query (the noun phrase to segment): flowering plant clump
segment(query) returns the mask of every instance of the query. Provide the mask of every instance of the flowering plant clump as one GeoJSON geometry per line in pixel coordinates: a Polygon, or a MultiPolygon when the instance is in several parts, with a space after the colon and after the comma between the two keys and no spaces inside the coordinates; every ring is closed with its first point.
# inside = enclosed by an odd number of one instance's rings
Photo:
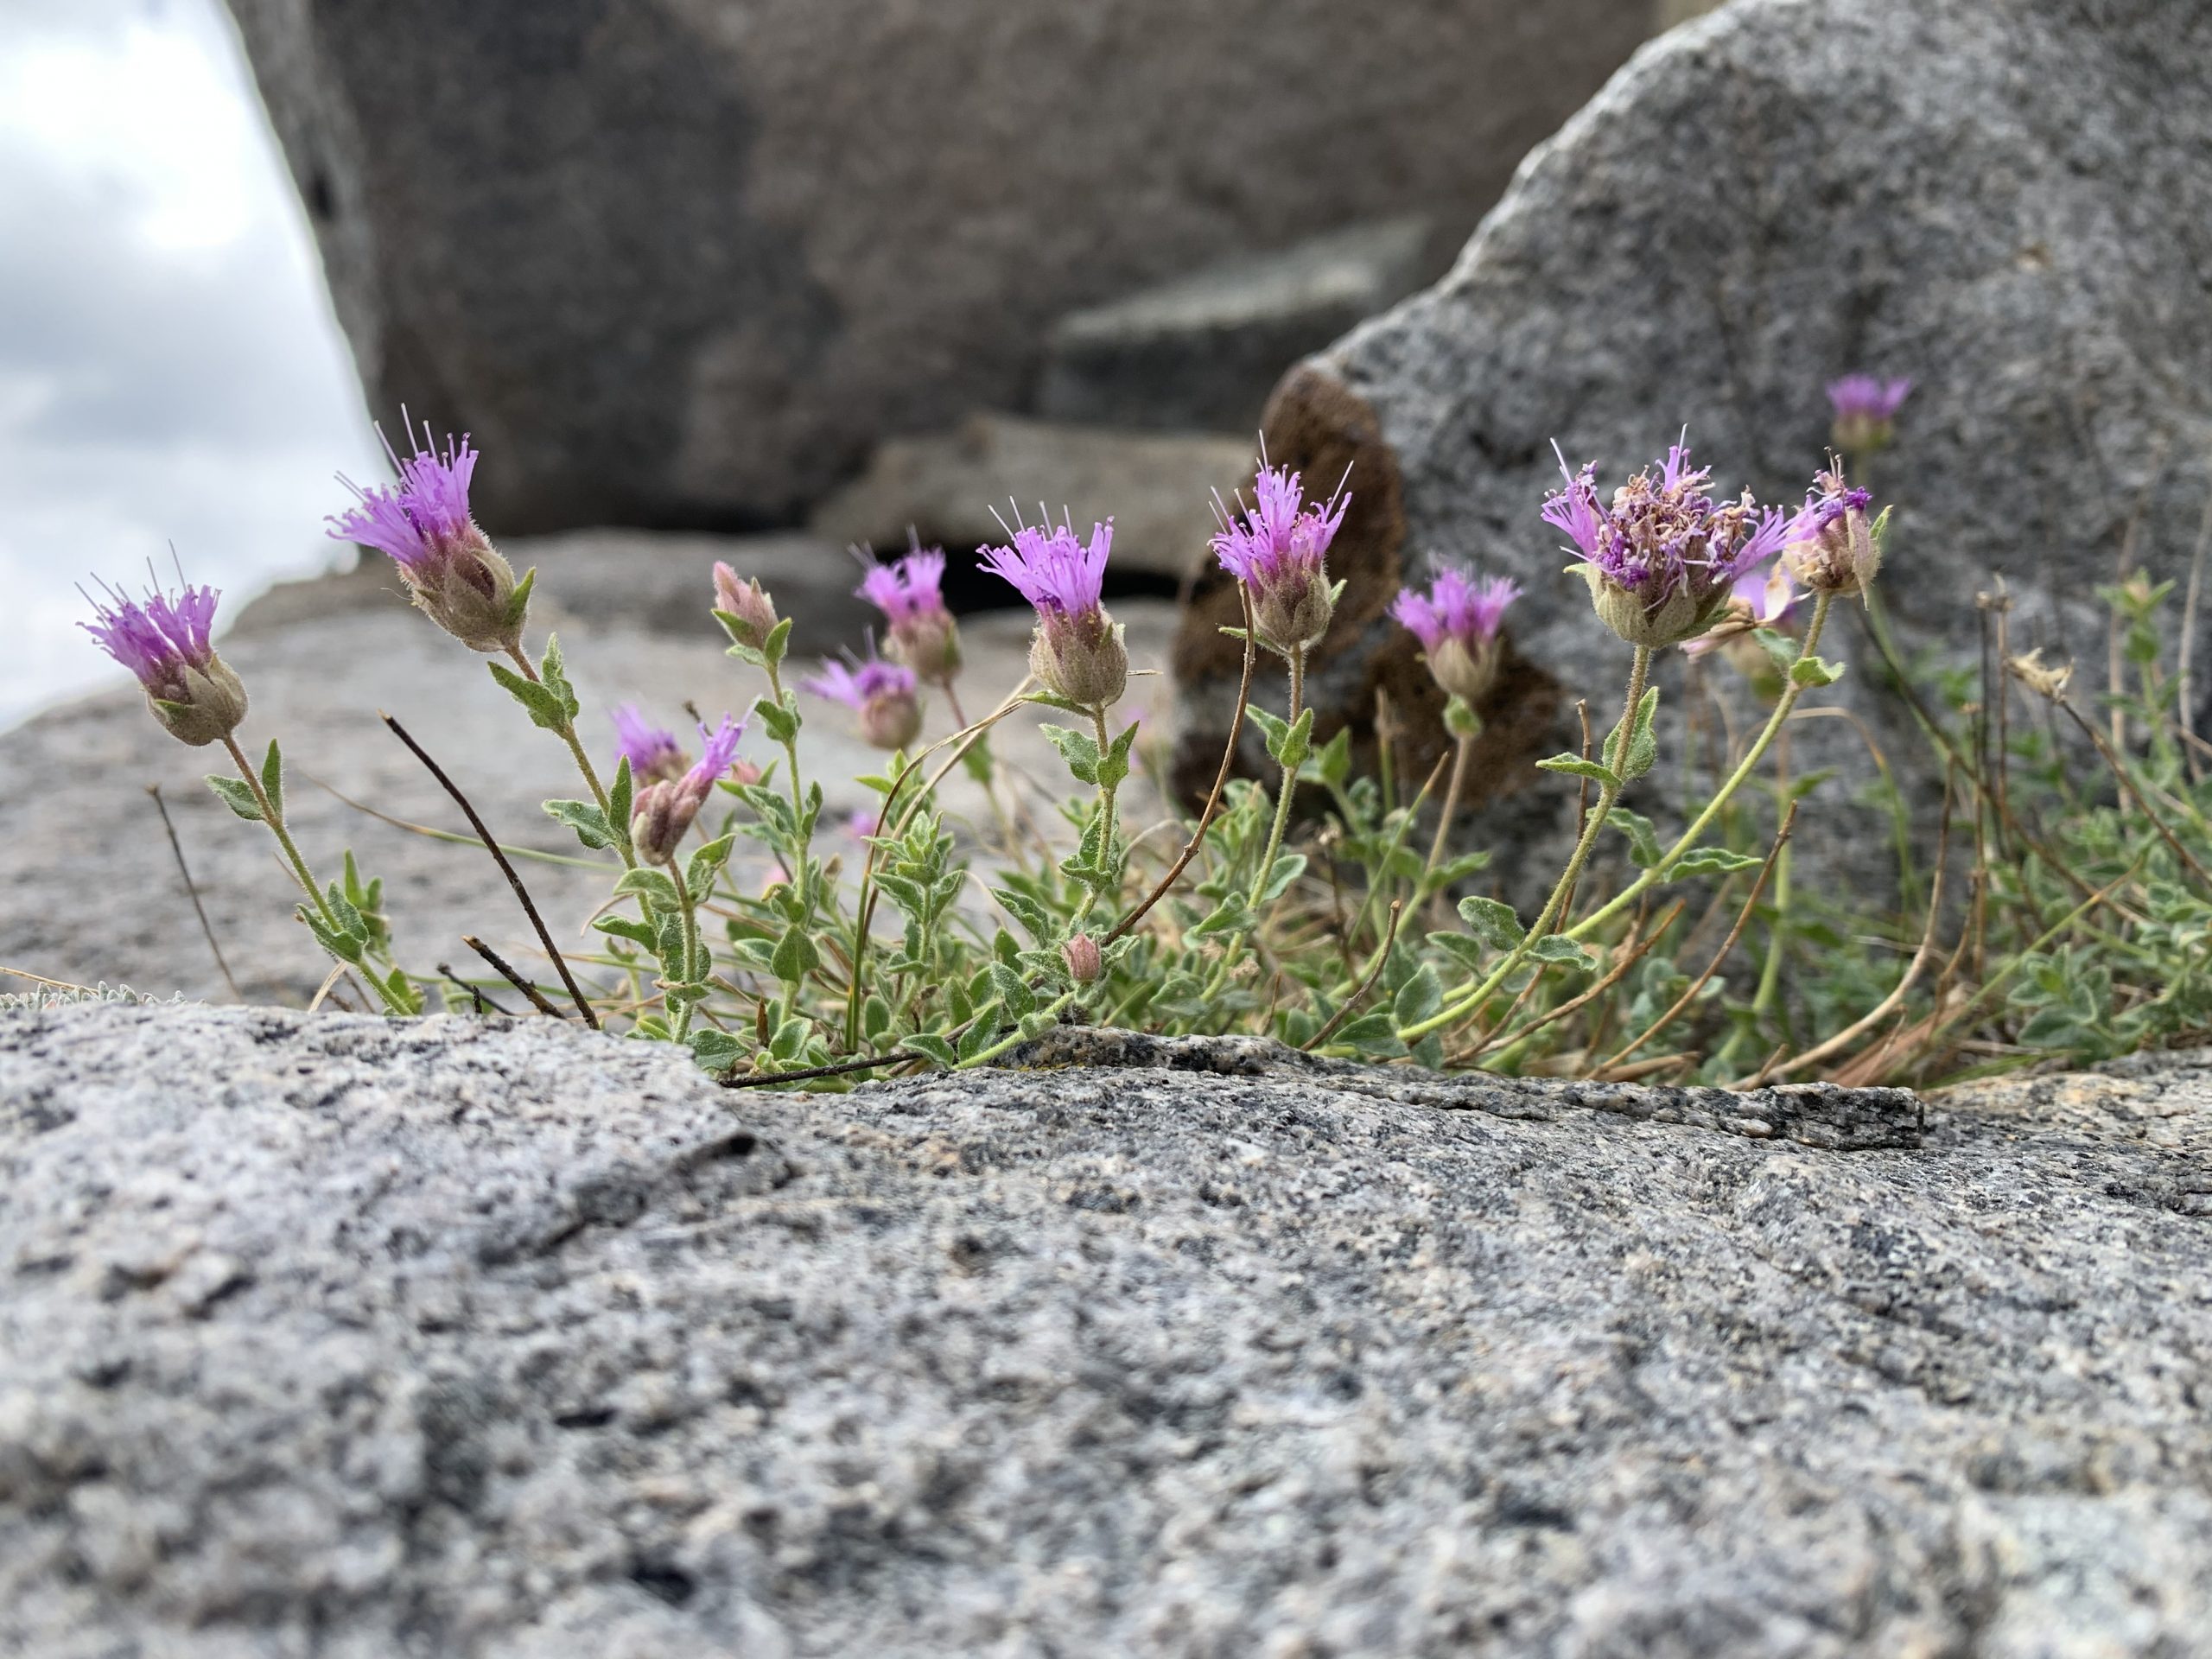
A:
{"type": "MultiPolygon", "coordinates": [[[[1112,523],[1020,522],[978,556],[1034,613],[1027,676],[971,721],[957,689],[973,673],[944,595],[945,553],[919,546],[861,576],[884,638],[786,684],[792,625],[759,580],[718,563],[699,589],[753,701],[684,739],[630,704],[613,709],[612,753],[579,733],[582,703],[556,639],[527,653],[528,592],[468,513],[474,452],[464,437],[392,456],[397,481],[360,489],[333,531],[391,556],[425,613],[476,652],[532,725],[560,741],[582,791],[544,804],[608,879],[581,946],[558,944],[526,900],[557,985],[483,950],[497,979],[425,974],[397,961],[382,889],[345,855],[341,882],[319,883],[284,815],[282,756],[246,757],[245,683],[213,650],[214,592],[105,593],[86,628],[140,682],[156,721],[186,745],[222,747],[234,772],[208,781],[237,815],[268,827],[303,896],[297,914],[333,967],[395,1016],[420,1012],[435,988],[452,1009],[550,1014],[678,1045],[732,1084],[842,1089],[861,1073],[988,1065],[1067,1021],[1187,1033],[1251,1032],[1322,1054],[1613,1078],[1655,1076],[1733,1084],[1776,1075],[1918,1076],[1991,1042],[2007,1053],[2039,1037],[2102,1058],[2116,1029],[2167,1041],[2212,1027],[2212,981],[2200,944],[2212,931],[2212,786],[2193,773],[2175,679],[2157,671],[2162,587],[2133,575],[2109,595],[2127,631],[2111,660],[2142,665],[2139,692],[2113,691],[2112,739],[2074,709],[2069,671],[2006,645],[2001,594],[1984,606],[2002,679],[1957,701],[1980,724],[1956,737],[1925,710],[1977,836],[1977,913],[1936,985],[1918,983],[1943,919],[1944,856],[1916,861],[1899,796],[1900,890],[1929,917],[1924,936],[1847,918],[1790,880],[1789,839],[1811,779],[1789,772],[1791,721],[1843,670],[1816,654],[1838,599],[1861,601],[1870,637],[1901,682],[1878,601],[1887,517],[1834,460],[1792,512],[1719,491],[1682,443],[1605,493],[1586,465],[1532,508],[1509,575],[1442,564],[1389,606],[1442,694],[1449,752],[1422,780],[1378,718],[1372,766],[1356,768],[1352,729],[1319,729],[1306,682],[1344,591],[1326,563],[1351,500],[1345,480],[1323,501],[1265,456],[1210,546],[1238,591],[1244,680],[1215,784],[1193,818],[1173,810],[1139,719],[1118,719],[1133,671],[1123,628],[1108,611],[1112,523]],[[1524,655],[1562,624],[1537,522],[1565,535],[1600,624],[1621,642],[1618,720],[1533,766],[1503,740],[1531,727],[1524,655]],[[2110,763],[2134,816],[2075,801],[2039,836],[2019,818],[2031,786],[2067,787],[2046,734],[2008,740],[2003,714],[2012,686],[2069,716],[2110,763]],[[1534,885],[1455,840],[1468,804],[1514,792],[1525,815],[1547,792],[1573,842],[1560,868],[1534,885]],[[1645,783],[1662,757],[1661,670],[1701,679],[1715,661],[1740,669],[1764,712],[1713,741],[1691,729],[1663,791],[1645,783]],[[882,760],[830,815],[809,760],[800,690],[842,706],[882,760]],[[1046,790],[991,760],[992,735],[1030,708],[1069,718],[1040,727],[1074,788],[1046,790]],[[2116,891],[2139,987],[2069,956],[2066,931],[2116,891]],[[957,769],[980,785],[994,823],[969,822],[948,781],[957,769]],[[2005,936],[2016,955],[1970,990],[1984,943],[2005,936]],[[1265,743],[1265,777],[1235,775],[1247,726],[1265,743]],[[1758,944],[1757,972],[1734,983],[1731,952],[1758,944]],[[1701,969],[1681,963],[1694,941],[1726,932],[1701,969]],[[1287,684],[1255,684],[1264,646],[1287,684]],[[2157,763],[2144,769],[2124,753],[2133,728],[2157,763]]],[[[524,883],[478,824],[518,895],[524,883]]]]}

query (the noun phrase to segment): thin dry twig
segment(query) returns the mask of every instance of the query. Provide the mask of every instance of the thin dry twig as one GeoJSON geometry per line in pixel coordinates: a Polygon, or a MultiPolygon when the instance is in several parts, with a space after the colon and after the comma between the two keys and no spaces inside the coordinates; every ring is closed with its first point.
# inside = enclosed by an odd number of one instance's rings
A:
{"type": "Polygon", "coordinates": [[[448,963],[442,962],[436,964],[437,971],[451,982],[470,995],[480,1014],[486,1009],[507,1018],[515,1017],[512,1011],[485,993],[480,988],[461,978],[448,963]]]}
{"type": "Polygon", "coordinates": [[[169,842],[181,876],[203,933],[232,996],[241,1004],[245,1001],[231,971],[214,934],[168,810],[158,784],[146,785],[146,792],[152,798],[169,842]]]}
{"type": "MultiPolygon", "coordinates": [[[[449,777],[395,718],[379,710],[380,718],[423,765],[463,812],[509,883],[585,1022],[594,1030],[600,1027],[598,1016],[575,981],[565,958],[555,942],[522,880],[468,799],[449,777]]],[[[519,986],[522,982],[474,940],[467,940],[519,986]]],[[[545,1011],[559,1018],[557,1012],[548,1006],[545,1011]]]]}
{"type": "Polygon", "coordinates": [[[1734,949],[1794,829],[1799,803],[1792,802],[1785,813],[1768,855],[1732,927],[1704,970],[1674,1002],[1642,1033],[1618,1049],[1593,1074],[1599,1077],[1607,1077],[1630,1054],[1662,1032],[1693,1003],[1734,949]]]}
{"type": "Polygon", "coordinates": [[[1615,963],[1605,975],[1579,995],[1534,1019],[1503,1037],[1486,1036],[1467,1049],[1446,1058],[1446,1068],[1471,1062],[1491,1046],[1502,1045],[1510,1049],[1546,1026],[1574,1013],[1602,996],[1623,978],[1662,938],[1687,908],[1688,900],[1677,898],[1649,932],[1637,932],[1619,949],[1615,963]]]}
{"type": "Polygon", "coordinates": [[[557,1020],[565,1017],[538,989],[487,944],[474,935],[464,935],[461,941],[473,950],[543,1013],[557,1020]]]}
{"type": "Polygon", "coordinates": [[[1341,1027],[1372,987],[1386,963],[1394,944],[1403,906],[1403,899],[1393,899],[1391,906],[1383,941],[1376,953],[1368,972],[1339,1008],[1313,1037],[1300,1046],[1309,1052],[1319,1047],[1341,1027]]]}
{"type": "Polygon", "coordinates": [[[723,1088],[745,1089],[848,1074],[904,1062],[915,1062],[923,1058],[911,1053],[903,1052],[857,1058],[791,1071],[721,1077],[717,1080],[723,1088]]]}
{"type": "Polygon", "coordinates": [[[1241,681],[1221,766],[1194,830],[1173,864],[1148,895],[1105,935],[1101,944],[1109,944],[1125,935],[1166,894],[1198,853],[1216,816],[1234,765],[1255,666],[1256,651],[1255,622],[1249,589],[1240,581],[1238,591],[1244,619],[1245,646],[1241,681]]]}
{"type": "MultiPolygon", "coordinates": [[[[2196,621],[2208,548],[2212,548],[2212,495],[2208,495],[2206,507],[2192,558],[2183,610],[2177,671],[2177,704],[2180,730],[2193,742],[2198,741],[2194,728],[2194,690],[2192,678],[2196,621]]],[[[2204,771],[2192,752],[2190,764],[2192,780],[2202,782],[2204,771]]]]}

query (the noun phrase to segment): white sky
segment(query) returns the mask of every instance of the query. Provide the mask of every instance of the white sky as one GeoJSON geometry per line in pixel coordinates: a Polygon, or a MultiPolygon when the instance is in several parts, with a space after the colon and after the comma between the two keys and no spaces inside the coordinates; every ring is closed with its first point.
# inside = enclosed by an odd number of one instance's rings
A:
{"type": "Polygon", "coordinates": [[[121,676],[74,624],[86,613],[74,586],[97,574],[142,584],[149,556],[167,572],[172,540],[189,576],[224,588],[226,613],[270,578],[328,564],[339,550],[321,538],[321,517],[344,503],[333,471],[373,478],[382,470],[303,217],[219,0],[0,0],[0,728],[38,706],[121,676]]]}

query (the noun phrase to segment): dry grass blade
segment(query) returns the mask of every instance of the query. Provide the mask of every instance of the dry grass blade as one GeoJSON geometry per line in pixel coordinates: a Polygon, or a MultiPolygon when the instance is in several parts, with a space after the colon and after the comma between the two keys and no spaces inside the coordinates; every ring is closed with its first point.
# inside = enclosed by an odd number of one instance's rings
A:
{"type": "Polygon", "coordinates": [[[1639,1034],[1621,1046],[1592,1075],[1600,1080],[1613,1080],[1626,1057],[1661,1033],[1694,1001],[1735,947],[1794,830],[1799,804],[1793,801],[1786,812],[1766,859],[1731,929],[1705,969],[1673,1004],[1639,1034]]]}
{"type": "Polygon", "coordinates": [[[1300,1047],[1308,1052],[1319,1047],[1342,1026],[1371,988],[1386,962],[1395,941],[1403,906],[1402,899],[1392,900],[1385,936],[1361,982],[1323,1027],[1300,1047]]]}
{"type": "Polygon", "coordinates": [[[231,971],[214,934],[168,810],[158,784],[146,785],[146,791],[152,799],[163,826],[181,876],[203,933],[233,1001],[242,1003],[245,1001],[231,971]]]}

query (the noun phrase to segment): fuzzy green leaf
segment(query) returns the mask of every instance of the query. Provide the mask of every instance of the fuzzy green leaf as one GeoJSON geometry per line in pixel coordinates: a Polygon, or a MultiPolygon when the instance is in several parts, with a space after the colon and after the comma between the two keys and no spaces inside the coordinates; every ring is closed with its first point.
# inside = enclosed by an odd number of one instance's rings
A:
{"type": "Polygon", "coordinates": [[[1458,912],[1476,935],[1496,950],[1510,950],[1519,943],[1526,931],[1512,908],[1499,900],[1484,896],[1471,896],[1459,900],[1458,912]]]}
{"type": "Polygon", "coordinates": [[[1621,781],[1611,769],[1595,761],[1586,760],[1576,753],[1564,753],[1535,762],[1540,770],[1587,778],[1604,785],[1618,787],[1621,781]]]}
{"type": "Polygon", "coordinates": [[[613,843],[606,815],[594,803],[575,800],[557,799],[543,802],[542,808],[550,817],[570,828],[586,849],[594,850],[605,849],[613,843]]]}
{"type": "Polygon", "coordinates": [[[1692,849],[1673,866],[1669,876],[1691,876],[1712,874],[1725,874],[1758,867],[1764,861],[1762,858],[1718,847],[1704,847],[1692,849]]]}
{"type": "Polygon", "coordinates": [[[643,895],[657,906],[671,912],[680,907],[680,900],[674,882],[669,875],[657,869],[640,868],[626,871],[615,884],[614,892],[618,894],[637,893],[643,895]]]}
{"type": "Polygon", "coordinates": [[[283,762],[277,741],[272,738],[269,744],[260,772],[263,791],[267,797],[276,817],[282,817],[283,811],[283,762]]]}
{"type": "Polygon", "coordinates": [[[206,779],[209,786],[236,816],[250,822],[263,821],[263,814],[251,788],[242,781],[217,775],[208,775],[206,779]]]}
{"type": "Polygon", "coordinates": [[[942,1036],[935,1033],[915,1033],[901,1039],[899,1048],[919,1055],[950,1070],[957,1065],[959,1057],[954,1046],[942,1036]]]}
{"type": "Polygon", "coordinates": [[[810,934],[803,925],[795,923],[787,927],[777,944],[771,963],[771,970],[779,980],[787,983],[800,981],[819,965],[819,953],[810,934]]]}

